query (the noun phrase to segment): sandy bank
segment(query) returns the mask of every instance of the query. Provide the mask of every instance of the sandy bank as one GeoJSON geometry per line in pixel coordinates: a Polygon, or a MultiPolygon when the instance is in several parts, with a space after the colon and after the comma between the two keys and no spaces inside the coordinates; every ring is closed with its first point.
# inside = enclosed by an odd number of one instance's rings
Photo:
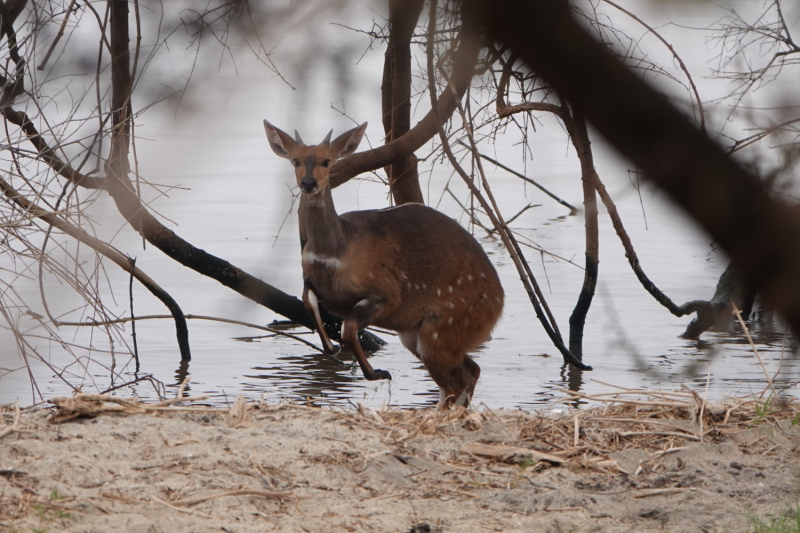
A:
{"type": "Polygon", "coordinates": [[[631,531],[731,532],[749,530],[748,516],[767,517],[797,507],[800,478],[800,427],[796,403],[770,407],[762,418],[757,404],[742,402],[713,406],[655,398],[647,405],[627,404],[587,410],[557,418],[516,411],[473,411],[443,414],[428,410],[344,411],[301,406],[252,404],[228,410],[171,406],[143,414],[139,408],[110,405],[127,412],[55,422],[49,409],[22,413],[15,427],[13,406],[4,410],[0,442],[0,530],[14,532],[294,532],[344,532],[631,531]]]}

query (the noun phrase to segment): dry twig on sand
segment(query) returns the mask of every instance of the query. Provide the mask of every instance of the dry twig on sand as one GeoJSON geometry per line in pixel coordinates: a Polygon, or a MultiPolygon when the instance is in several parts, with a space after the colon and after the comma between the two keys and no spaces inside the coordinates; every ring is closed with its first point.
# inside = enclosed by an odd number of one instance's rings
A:
{"type": "Polygon", "coordinates": [[[0,430],[0,439],[16,431],[22,431],[19,425],[19,421],[21,412],[19,406],[18,400],[14,402],[15,412],[15,416],[12,425],[6,427],[0,430]]]}

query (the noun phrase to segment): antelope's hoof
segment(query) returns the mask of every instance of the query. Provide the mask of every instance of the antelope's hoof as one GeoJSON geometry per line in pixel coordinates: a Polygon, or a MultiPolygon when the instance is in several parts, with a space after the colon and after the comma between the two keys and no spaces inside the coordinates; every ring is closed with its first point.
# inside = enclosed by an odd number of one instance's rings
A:
{"type": "Polygon", "coordinates": [[[328,348],[323,345],[323,348],[326,354],[330,356],[336,356],[340,354],[342,350],[341,345],[336,345],[332,344],[330,349],[328,348]]]}
{"type": "Polygon", "coordinates": [[[391,380],[392,378],[389,372],[384,370],[376,369],[371,377],[366,378],[371,381],[376,380],[391,380]]]}

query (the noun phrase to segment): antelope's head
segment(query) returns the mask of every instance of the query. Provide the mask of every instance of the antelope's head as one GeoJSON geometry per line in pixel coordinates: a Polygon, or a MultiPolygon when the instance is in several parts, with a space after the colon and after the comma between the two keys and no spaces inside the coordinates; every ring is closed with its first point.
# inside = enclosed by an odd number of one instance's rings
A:
{"type": "Polygon", "coordinates": [[[332,129],[320,145],[306,146],[296,131],[294,140],[286,133],[264,120],[264,125],[270,146],[276,155],[290,160],[295,169],[297,184],[301,191],[309,198],[315,195],[329,186],[329,172],[337,160],[353,153],[357,148],[363,136],[367,126],[366,122],[356,128],[348,131],[331,141],[332,129]]]}

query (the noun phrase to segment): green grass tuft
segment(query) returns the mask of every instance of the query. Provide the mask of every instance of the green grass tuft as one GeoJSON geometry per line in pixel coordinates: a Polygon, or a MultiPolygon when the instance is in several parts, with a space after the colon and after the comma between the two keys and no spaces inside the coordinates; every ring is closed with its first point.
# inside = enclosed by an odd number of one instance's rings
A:
{"type": "Polygon", "coordinates": [[[752,526],[751,533],[800,533],[800,507],[796,507],[779,516],[770,516],[763,519],[755,516],[747,516],[752,526]]]}

